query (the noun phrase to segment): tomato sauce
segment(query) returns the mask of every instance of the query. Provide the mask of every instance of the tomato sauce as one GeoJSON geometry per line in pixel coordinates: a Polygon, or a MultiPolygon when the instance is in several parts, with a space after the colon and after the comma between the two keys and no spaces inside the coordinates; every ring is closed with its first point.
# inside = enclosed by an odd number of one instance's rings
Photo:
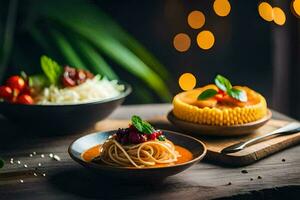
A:
{"type": "MultiPolygon", "coordinates": [[[[193,154],[187,149],[183,147],[176,145],[175,144],[175,149],[180,155],[181,156],[177,158],[177,161],[173,164],[179,164],[187,162],[193,159],[193,154]]],[[[82,153],[82,157],[85,161],[90,162],[95,158],[100,155],[100,153],[101,145],[97,145],[93,147],[82,153]]],[[[156,164],[156,165],[152,167],[161,167],[168,166],[171,164],[156,164]]]]}

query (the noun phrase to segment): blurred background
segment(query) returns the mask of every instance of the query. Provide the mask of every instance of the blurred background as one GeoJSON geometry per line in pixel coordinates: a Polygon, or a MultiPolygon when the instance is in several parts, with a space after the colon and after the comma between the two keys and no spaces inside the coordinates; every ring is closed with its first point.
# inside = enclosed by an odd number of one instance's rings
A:
{"type": "Polygon", "coordinates": [[[300,0],[246,1],[220,0],[158,0],[146,1],[128,0],[124,1],[112,0],[5,0],[0,2],[0,81],[12,74],[18,74],[22,69],[29,74],[40,73],[39,57],[44,54],[48,55],[62,64],[68,64],[75,67],[86,68],[93,72],[106,76],[110,79],[120,79],[129,82],[134,88],[133,94],[126,100],[126,104],[170,102],[173,95],[182,91],[177,81],[184,72],[192,73],[196,78],[197,82],[196,87],[212,82],[216,74],[221,74],[230,79],[234,85],[246,85],[263,94],[266,98],[270,107],[300,120],[300,84],[298,80],[300,76],[300,0]]]}

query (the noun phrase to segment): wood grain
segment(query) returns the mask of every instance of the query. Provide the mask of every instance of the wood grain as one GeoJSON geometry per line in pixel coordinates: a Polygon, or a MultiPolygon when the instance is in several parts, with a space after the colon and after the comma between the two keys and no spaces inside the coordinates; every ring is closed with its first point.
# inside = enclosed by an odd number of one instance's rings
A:
{"type": "MultiPolygon", "coordinates": [[[[206,158],[207,159],[219,164],[223,165],[240,166],[244,166],[255,162],[261,159],[290,146],[300,143],[300,133],[292,134],[293,135],[278,136],[271,138],[269,138],[263,141],[250,146],[241,151],[225,155],[220,153],[224,148],[241,141],[244,141],[268,133],[281,127],[285,125],[290,122],[283,120],[277,120],[273,119],[268,122],[264,126],[250,134],[237,137],[205,137],[194,134],[191,135],[200,139],[206,144],[208,151],[206,158]]],[[[101,122],[96,125],[96,130],[102,131],[103,130],[109,130],[116,129],[120,127],[126,127],[130,121],[127,120],[106,120],[101,122]]],[[[166,129],[171,129],[182,133],[186,133],[186,132],[176,128],[171,124],[167,121],[166,116],[158,116],[148,121],[157,126],[158,128],[162,127],[166,129]]]]}
{"type": "MultiPolygon", "coordinates": [[[[74,139],[87,133],[71,133],[68,135],[62,135],[38,136],[33,135],[22,127],[17,127],[4,119],[0,119],[0,131],[2,138],[0,141],[0,155],[6,160],[6,165],[0,171],[0,199],[70,199],[74,200],[81,199],[196,199],[211,199],[247,193],[270,188],[277,188],[278,191],[282,187],[290,185],[296,185],[300,186],[300,146],[290,148],[275,154],[247,167],[230,168],[202,162],[194,166],[188,170],[175,176],[171,177],[160,183],[134,183],[117,180],[107,180],[92,173],[71,160],[67,153],[67,147],[74,139]],[[8,163],[11,157],[29,165],[27,169],[22,165],[8,163]],[[50,153],[58,154],[62,160],[58,162],[52,159],[47,155],[50,153]],[[40,174],[37,176],[32,175],[37,166],[40,173],[46,173],[45,177],[40,174]],[[37,152],[38,156],[28,157],[33,151],[37,152]],[[241,170],[248,170],[246,174],[241,173],[241,170]],[[24,180],[24,184],[19,182],[20,178],[24,180]],[[38,167],[38,162],[42,163],[42,167],[38,167]],[[45,158],[41,158],[41,154],[45,154],[45,158]],[[286,162],[281,162],[284,157],[286,162]],[[263,179],[257,179],[259,175],[263,179]],[[231,185],[227,184],[231,181],[231,185]]],[[[168,105],[157,105],[127,106],[119,108],[110,118],[110,120],[128,119],[133,114],[137,114],[145,118],[153,118],[157,120],[157,116],[161,116],[170,110],[172,106],[168,105]]],[[[289,119],[275,112],[273,116],[283,119],[289,119]]],[[[161,127],[166,126],[161,123],[161,127]]]]}

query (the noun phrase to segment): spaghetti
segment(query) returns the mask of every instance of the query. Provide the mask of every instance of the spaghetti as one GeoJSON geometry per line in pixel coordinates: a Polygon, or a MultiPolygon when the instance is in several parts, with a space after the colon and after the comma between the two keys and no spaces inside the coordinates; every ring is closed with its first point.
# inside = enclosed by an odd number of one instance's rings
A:
{"type": "Polygon", "coordinates": [[[166,139],[165,141],[149,141],[145,142],[135,145],[123,145],[116,141],[114,137],[112,137],[105,142],[101,147],[101,154],[99,158],[105,163],[111,165],[115,166],[134,167],[139,168],[146,167],[150,167],[159,164],[168,164],[172,165],[176,162],[178,157],[180,157],[179,153],[175,149],[174,144],[170,141],[166,139]]]}
{"type": "Polygon", "coordinates": [[[174,144],[164,136],[162,131],[154,129],[148,122],[144,121],[138,116],[133,116],[131,119],[131,124],[128,128],[120,129],[105,142],[100,148],[100,156],[95,159],[95,161],[100,160],[109,165],[115,166],[132,167],[140,168],[145,167],[149,167],[157,165],[173,165],[178,159],[181,155],[176,150],[174,144]]]}

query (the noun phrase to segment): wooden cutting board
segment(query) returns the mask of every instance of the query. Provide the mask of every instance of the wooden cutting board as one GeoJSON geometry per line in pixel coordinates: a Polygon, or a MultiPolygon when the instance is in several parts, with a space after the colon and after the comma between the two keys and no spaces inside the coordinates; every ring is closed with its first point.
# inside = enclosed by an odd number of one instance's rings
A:
{"type": "MultiPolygon", "coordinates": [[[[269,122],[255,132],[251,134],[243,136],[235,137],[214,137],[191,135],[203,141],[206,145],[208,150],[207,154],[206,159],[217,164],[232,166],[243,166],[248,165],[257,161],[274,153],[297,144],[300,143],[300,132],[295,134],[283,136],[278,136],[270,138],[260,142],[248,147],[241,151],[234,153],[224,155],[219,152],[226,147],[241,141],[247,140],[267,133],[279,128],[290,122],[287,121],[271,119],[269,122]]],[[[116,129],[120,127],[127,127],[130,121],[124,120],[106,120],[96,124],[95,128],[100,131],[105,130],[109,130],[116,129]]],[[[160,129],[164,129],[169,130],[185,133],[185,132],[177,128],[169,122],[165,116],[157,117],[147,120],[156,127],[160,129]]]]}

